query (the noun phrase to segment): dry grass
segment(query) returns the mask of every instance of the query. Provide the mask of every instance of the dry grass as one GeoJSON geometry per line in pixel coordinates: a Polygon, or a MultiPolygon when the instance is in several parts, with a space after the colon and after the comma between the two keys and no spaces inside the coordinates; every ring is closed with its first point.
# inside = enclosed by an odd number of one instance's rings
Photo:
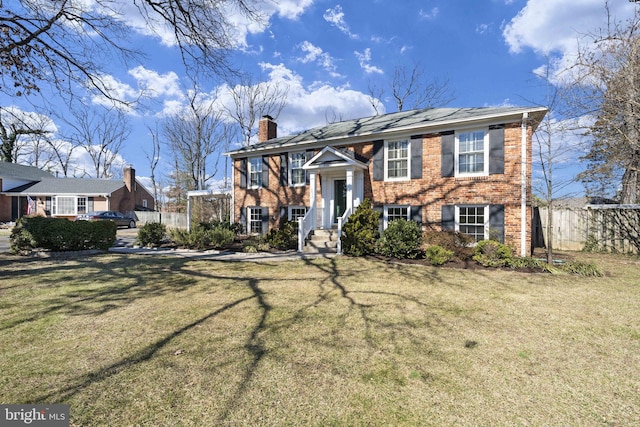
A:
{"type": "Polygon", "coordinates": [[[470,271],[392,264],[348,258],[263,264],[105,255],[73,261],[45,261],[0,257],[0,403],[69,403],[73,425],[266,425],[560,425],[627,426],[640,421],[640,316],[640,263],[639,258],[577,255],[584,261],[599,263],[609,274],[604,279],[480,270],[470,271]]]}

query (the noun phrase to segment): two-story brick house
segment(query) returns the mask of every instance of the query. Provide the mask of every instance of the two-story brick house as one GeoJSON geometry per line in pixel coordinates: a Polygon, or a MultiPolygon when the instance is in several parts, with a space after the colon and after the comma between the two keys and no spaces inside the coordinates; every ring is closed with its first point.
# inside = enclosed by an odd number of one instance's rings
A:
{"type": "Polygon", "coordinates": [[[449,108],[406,111],[334,123],[289,136],[277,137],[277,125],[269,116],[262,117],[259,126],[258,143],[228,153],[233,160],[233,221],[242,223],[248,233],[265,233],[283,218],[294,220],[304,218],[302,234],[315,229],[329,229],[343,223],[366,197],[381,214],[381,229],[394,219],[404,218],[420,222],[424,229],[453,229],[469,234],[477,240],[496,237],[523,255],[530,254],[531,230],[531,175],[532,134],[548,110],[543,108],[501,107],[496,108],[449,108]]]}

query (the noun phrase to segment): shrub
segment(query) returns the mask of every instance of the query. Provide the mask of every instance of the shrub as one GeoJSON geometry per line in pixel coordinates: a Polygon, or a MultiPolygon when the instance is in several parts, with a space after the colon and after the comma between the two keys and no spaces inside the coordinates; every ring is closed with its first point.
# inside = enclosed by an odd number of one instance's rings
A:
{"type": "Polygon", "coordinates": [[[218,226],[209,231],[208,232],[211,246],[216,249],[220,249],[228,245],[234,241],[235,237],[234,231],[230,229],[223,226],[218,226]]]}
{"type": "Polygon", "coordinates": [[[417,258],[421,253],[422,233],[420,225],[414,221],[409,221],[405,219],[398,219],[391,222],[386,230],[384,230],[380,239],[377,243],[377,250],[380,254],[400,259],[408,258],[413,259],[417,258]]]}
{"type": "Polygon", "coordinates": [[[509,265],[513,257],[511,249],[507,246],[495,240],[482,240],[477,244],[473,258],[478,263],[486,267],[501,267],[509,265]]]}
{"type": "Polygon", "coordinates": [[[603,271],[597,266],[593,264],[578,262],[570,262],[572,263],[567,263],[560,266],[560,270],[570,274],[574,274],[583,276],[600,277],[604,276],[603,271]]]}
{"type": "Polygon", "coordinates": [[[452,260],[454,255],[454,252],[437,245],[434,245],[427,248],[425,255],[425,257],[431,264],[435,266],[439,266],[444,264],[452,260]]]}
{"type": "Polygon", "coordinates": [[[231,223],[228,221],[213,221],[211,222],[202,222],[198,225],[206,230],[210,230],[220,228],[232,231],[235,235],[242,234],[242,224],[238,223],[231,223]]]}
{"type": "Polygon", "coordinates": [[[161,244],[165,238],[167,233],[166,226],[163,224],[154,222],[150,222],[145,224],[138,229],[137,242],[142,246],[157,246],[161,244]]]}
{"type": "Polygon", "coordinates": [[[423,234],[423,250],[427,250],[431,245],[439,246],[453,253],[453,258],[463,261],[471,259],[474,253],[474,249],[472,245],[474,241],[473,238],[468,235],[454,231],[447,230],[443,231],[429,231],[423,234]]]}
{"type": "Polygon", "coordinates": [[[171,238],[177,245],[191,249],[202,250],[210,248],[220,249],[233,242],[235,235],[233,231],[227,228],[218,226],[210,229],[199,225],[194,227],[190,231],[179,229],[172,229],[169,233],[171,238]]]}
{"type": "Polygon", "coordinates": [[[277,230],[276,228],[271,229],[267,235],[266,240],[271,247],[281,250],[297,249],[298,240],[298,223],[295,221],[282,220],[277,230]]]}
{"type": "Polygon", "coordinates": [[[361,256],[374,253],[376,240],[379,238],[378,223],[379,214],[372,209],[371,202],[366,198],[356,209],[356,211],[349,218],[343,229],[343,233],[341,239],[342,249],[345,254],[355,256],[361,256]]]}
{"type": "Polygon", "coordinates": [[[36,249],[42,249],[54,251],[72,251],[92,249],[106,250],[114,244],[116,237],[117,227],[113,221],[97,221],[93,222],[83,221],[74,222],[61,218],[35,217],[22,217],[13,229],[10,238],[10,252],[20,254],[27,254],[36,249]]]}

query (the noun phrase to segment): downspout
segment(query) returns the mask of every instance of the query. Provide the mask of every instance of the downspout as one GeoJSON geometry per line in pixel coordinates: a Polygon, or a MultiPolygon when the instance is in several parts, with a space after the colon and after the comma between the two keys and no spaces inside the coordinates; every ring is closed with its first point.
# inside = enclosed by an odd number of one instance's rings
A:
{"type": "Polygon", "coordinates": [[[522,257],[526,256],[527,216],[527,132],[528,112],[524,112],[522,117],[521,134],[521,203],[521,236],[520,253],[522,257]]]}
{"type": "Polygon", "coordinates": [[[235,179],[234,166],[234,160],[230,155],[229,158],[231,161],[231,196],[229,214],[230,216],[229,221],[231,224],[235,223],[235,188],[234,183],[235,179]]]}

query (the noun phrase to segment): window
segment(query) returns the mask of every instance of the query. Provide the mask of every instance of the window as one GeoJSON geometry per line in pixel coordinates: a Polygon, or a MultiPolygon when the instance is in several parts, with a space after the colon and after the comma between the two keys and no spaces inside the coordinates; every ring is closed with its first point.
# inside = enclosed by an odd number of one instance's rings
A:
{"type": "Polygon", "coordinates": [[[262,208],[256,207],[251,207],[253,208],[248,208],[249,212],[248,223],[249,221],[248,228],[250,234],[262,234],[262,208]]]}
{"type": "Polygon", "coordinates": [[[488,163],[488,141],[487,143],[488,133],[483,130],[478,130],[474,131],[456,133],[456,169],[457,175],[479,175],[486,174],[486,166],[488,163]]]}
{"type": "Polygon", "coordinates": [[[292,153],[289,155],[290,185],[295,186],[302,185],[306,185],[306,171],[301,167],[306,163],[307,159],[306,152],[299,152],[295,153],[292,153]]]}
{"type": "Polygon", "coordinates": [[[65,216],[81,214],[89,212],[93,210],[93,198],[84,196],[57,196],[53,197],[47,198],[45,206],[45,210],[49,211],[51,215],[65,216]]]}
{"type": "Polygon", "coordinates": [[[299,218],[303,218],[306,214],[307,210],[306,207],[302,206],[289,206],[288,211],[288,219],[291,221],[297,221],[298,219],[299,218]]]}
{"type": "Polygon", "coordinates": [[[77,214],[87,213],[87,197],[78,197],[77,200],[77,214]]]}
{"type": "Polygon", "coordinates": [[[407,140],[402,140],[400,141],[390,141],[386,142],[385,153],[386,157],[385,166],[385,177],[389,180],[400,180],[409,178],[409,160],[410,156],[409,149],[409,144],[407,140]]]}
{"type": "Polygon", "coordinates": [[[144,207],[145,209],[148,208],[148,203],[147,199],[143,199],[142,202],[143,209],[144,207]]]}
{"type": "Polygon", "coordinates": [[[390,205],[384,205],[384,228],[386,229],[391,222],[398,219],[404,219],[409,220],[410,210],[408,206],[390,205]]]}
{"type": "Polygon", "coordinates": [[[472,236],[476,242],[488,238],[488,222],[489,218],[488,211],[488,206],[456,206],[456,215],[457,219],[456,224],[456,231],[472,236]]]}
{"type": "Polygon", "coordinates": [[[258,188],[262,186],[262,171],[263,161],[261,157],[250,158],[248,165],[249,185],[250,188],[258,188]]]}
{"type": "Polygon", "coordinates": [[[55,204],[54,210],[56,215],[76,215],[76,197],[59,196],[54,198],[55,204]]]}

